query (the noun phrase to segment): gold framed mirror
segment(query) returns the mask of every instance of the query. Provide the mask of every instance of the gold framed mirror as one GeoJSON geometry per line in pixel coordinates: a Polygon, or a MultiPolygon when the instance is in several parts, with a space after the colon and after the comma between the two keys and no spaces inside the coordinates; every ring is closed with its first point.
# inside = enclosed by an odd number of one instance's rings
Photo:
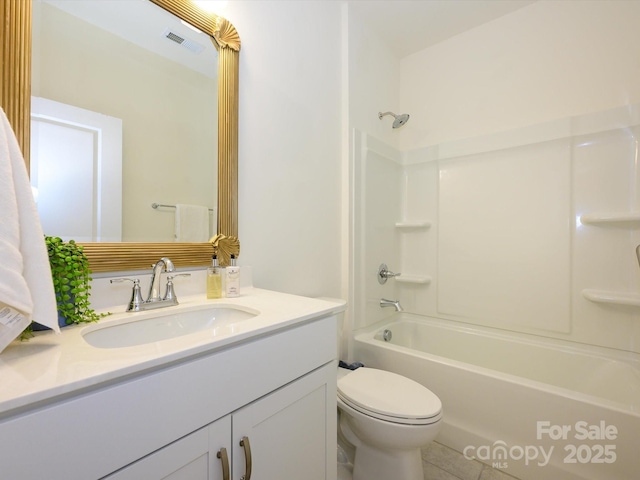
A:
{"type": "MultiPolygon", "coordinates": [[[[238,126],[238,95],[240,38],[234,26],[224,18],[201,10],[190,0],[149,0],[158,5],[211,37],[218,52],[218,206],[217,231],[225,235],[238,237],[237,192],[238,126]]],[[[0,51],[0,64],[2,68],[2,78],[0,84],[0,102],[16,134],[28,167],[29,163],[30,135],[32,1],[20,0],[0,0],[0,23],[5,26],[0,33],[2,44],[0,51]]],[[[163,256],[170,257],[176,266],[183,267],[209,265],[213,247],[208,243],[126,243],[84,243],[84,249],[94,272],[145,270],[163,256]]]]}

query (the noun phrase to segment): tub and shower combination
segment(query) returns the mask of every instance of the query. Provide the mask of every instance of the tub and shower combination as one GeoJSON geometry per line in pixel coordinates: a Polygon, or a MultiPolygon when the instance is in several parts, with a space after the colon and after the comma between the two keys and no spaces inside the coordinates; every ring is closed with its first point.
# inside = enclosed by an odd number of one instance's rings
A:
{"type": "Polygon", "coordinates": [[[635,480],[640,478],[640,364],[639,341],[640,274],[634,253],[640,241],[640,149],[640,103],[487,134],[426,146],[417,142],[402,152],[365,133],[354,130],[354,251],[353,340],[350,358],[371,367],[392,371],[418,381],[441,398],[443,406],[443,429],[436,440],[466,455],[524,480],[635,480]],[[411,313],[399,312],[385,320],[378,303],[381,298],[396,299],[411,313]],[[374,268],[383,261],[396,273],[390,283],[374,268]]]}
{"type": "Polygon", "coordinates": [[[444,410],[444,427],[437,440],[461,452],[469,459],[476,459],[524,480],[542,478],[556,480],[587,479],[618,480],[637,479],[640,472],[640,355],[523,334],[512,333],[406,313],[397,313],[388,320],[355,334],[354,341],[355,357],[368,366],[396,372],[420,382],[441,398],[444,410]]]}

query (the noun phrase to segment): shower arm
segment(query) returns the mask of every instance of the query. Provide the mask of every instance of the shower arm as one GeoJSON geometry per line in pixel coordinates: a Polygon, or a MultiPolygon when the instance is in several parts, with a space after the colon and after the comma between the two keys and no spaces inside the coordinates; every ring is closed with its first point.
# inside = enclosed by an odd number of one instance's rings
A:
{"type": "Polygon", "coordinates": [[[393,112],[387,111],[389,112],[379,112],[379,119],[381,119],[385,116],[390,115],[396,118],[396,116],[393,112]]]}

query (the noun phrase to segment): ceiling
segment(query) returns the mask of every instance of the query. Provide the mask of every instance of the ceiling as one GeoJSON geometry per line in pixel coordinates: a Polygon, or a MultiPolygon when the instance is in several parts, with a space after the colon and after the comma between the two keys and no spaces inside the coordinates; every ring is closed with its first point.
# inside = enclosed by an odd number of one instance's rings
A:
{"type": "Polygon", "coordinates": [[[33,0],[49,4],[139,46],[203,74],[211,78],[217,78],[217,52],[209,36],[183,24],[180,20],[168,12],[146,0],[33,0]],[[188,41],[180,45],[166,38],[169,31],[188,41]],[[197,50],[185,48],[185,45],[196,46],[197,50]]]}
{"type": "Polygon", "coordinates": [[[531,4],[537,0],[348,0],[350,14],[362,19],[373,31],[386,38],[387,43],[399,59],[478,26],[531,4]]]}
{"type": "MultiPolygon", "coordinates": [[[[385,38],[386,42],[399,59],[531,4],[537,0],[346,0],[349,5],[349,14],[361,19],[375,32],[385,38]]],[[[100,0],[35,0],[46,2],[93,23],[100,23],[102,27],[128,39],[135,44],[157,51],[162,48],[162,54],[182,63],[194,63],[187,66],[196,70],[207,69],[201,73],[215,77],[215,62],[207,65],[195,57],[215,58],[215,49],[208,38],[198,38],[201,34],[197,34],[178,22],[169,14],[145,0],[108,1],[100,0]],[[202,55],[185,55],[176,46],[157,45],[164,43],[160,34],[168,25],[184,37],[206,46],[208,51],[202,55]],[[139,18],[154,19],[155,23],[140,24],[139,18]],[[123,31],[128,27],[133,27],[134,35],[123,31]]]]}

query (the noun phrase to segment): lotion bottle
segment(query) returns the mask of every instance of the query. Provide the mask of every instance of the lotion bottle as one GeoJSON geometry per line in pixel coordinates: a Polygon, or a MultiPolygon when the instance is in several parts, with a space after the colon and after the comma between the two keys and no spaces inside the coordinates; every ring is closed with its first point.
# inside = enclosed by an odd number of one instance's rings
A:
{"type": "Polygon", "coordinates": [[[225,287],[226,297],[231,298],[240,296],[240,268],[236,264],[236,260],[235,255],[231,255],[230,260],[230,266],[226,267],[226,276],[225,287]]]}
{"type": "Polygon", "coordinates": [[[207,270],[207,299],[217,299],[222,297],[222,276],[218,265],[217,256],[213,254],[212,259],[212,264],[207,270]]]}

